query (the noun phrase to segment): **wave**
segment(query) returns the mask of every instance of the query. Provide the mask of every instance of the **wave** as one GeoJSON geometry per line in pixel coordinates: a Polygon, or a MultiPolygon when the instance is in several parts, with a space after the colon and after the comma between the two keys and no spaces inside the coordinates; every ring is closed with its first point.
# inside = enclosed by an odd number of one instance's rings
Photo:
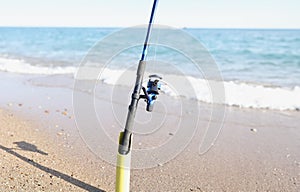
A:
{"type": "Polygon", "coordinates": [[[47,75],[64,74],[73,74],[76,72],[77,68],[71,66],[61,67],[51,67],[43,66],[33,65],[21,59],[3,58],[0,57],[0,71],[15,73],[24,74],[43,74],[47,75]]]}
{"type": "MultiPolygon", "coordinates": [[[[276,87],[272,87],[264,85],[259,85],[248,83],[233,81],[208,81],[203,79],[199,79],[192,77],[186,77],[192,85],[195,93],[194,96],[190,97],[190,94],[183,94],[179,92],[180,95],[176,96],[183,96],[192,99],[196,99],[203,102],[210,103],[216,103],[245,108],[267,109],[282,110],[300,110],[300,87],[296,86],[292,88],[276,87]],[[212,86],[219,87],[224,87],[224,100],[221,94],[221,100],[217,101],[220,96],[221,92],[214,93],[214,98],[212,95],[212,86]]],[[[174,96],[174,93],[171,94],[174,96]]]]}
{"type": "MultiPolygon", "coordinates": [[[[300,110],[300,87],[296,86],[292,88],[282,87],[273,87],[264,85],[233,81],[208,81],[204,79],[188,76],[172,75],[168,75],[163,75],[163,80],[162,91],[163,93],[173,97],[184,97],[188,99],[192,99],[207,103],[217,103],[232,106],[237,106],[243,108],[270,109],[279,110],[300,110]],[[216,101],[213,100],[212,93],[210,85],[223,86],[225,91],[224,100],[216,101]]],[[[76,79],[91,79],[90,74],[95,74],[95,68],[87,67],[84,70],[86,75],[81,76],[77,74],[77,68],[72,66],[60,67],[51,67],[32,65],[23,60],[4,58],[0,58],[0,71],[24,74],[43,74],[47,75],[64,74],[73,74],[76,79]]],[[[135,79],[136,72],[123,69],[118,69],[118,70],[106,68],[101,73],[98,78],[98,80],[105,84],[114,85],[131,86],[135,79]]],[[[146,84],[147,78],[144,83],[146,84]]]]}
{"type": "Polygon", "coordinates": [[[236,106],[248,108],[268,109],[285,110],[300,110],[300,87],[296,86],[292,88],[275,87],[271,87],[260,85],[256,85],[244,83],[228,82],[224,82],[225,89],[226,95],[226,104],[233,106],[236,106]]]}
{"type": "MultiPolygon", "coordinates": [[[[300,110],[300,87],[296,86],[292,88],[271,86],[249,83],[234,81],[216,81],[197,78],[190,76],[168,75],[163,75],[164,80],[162,87],[162,92],[173,97],[182,97],[190,99],[195,99],[202,102],[209,103],[215,103],[244,108],[268,109],[279,110],[300,110]],[[222,99],[222,95],[216,95],[212,96],[212,86],[220,87],[220,88],[224,87],[224,99],[222,99]]],[[[102,73],[99,78],[103,83],[114,85],[126,85],[130,86],[134,82],[135,72],[131,71],[105,69],[102,73]],[[128,77],[132,77],[131,81],[128,77]]],[[[217,93],[214,94],[222,94],[222,91],[217,93]]]]}

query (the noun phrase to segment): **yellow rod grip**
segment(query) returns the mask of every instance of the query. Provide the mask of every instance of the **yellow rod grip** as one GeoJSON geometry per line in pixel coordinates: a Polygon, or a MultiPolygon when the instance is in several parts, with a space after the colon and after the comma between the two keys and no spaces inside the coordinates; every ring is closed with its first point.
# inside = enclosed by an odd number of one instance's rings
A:
{"type": "MultiPolygon", "coordinates": [[[[131,156],[131,152],[125,155],[123,155],[118,152],[117,158],[116,177],[116,192],[129,192],[130,188],[130,172],[131,156]]],[[[122,137],[122,133],[121,132],[120,137],[122,137]]]]}

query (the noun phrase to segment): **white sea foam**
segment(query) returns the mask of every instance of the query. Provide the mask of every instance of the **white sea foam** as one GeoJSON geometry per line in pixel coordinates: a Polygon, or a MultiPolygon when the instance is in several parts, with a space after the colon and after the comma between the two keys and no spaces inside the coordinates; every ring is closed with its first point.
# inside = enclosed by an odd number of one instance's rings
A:
{"type": "MultiPolygon", "coordinates": [[[[267,109],[286,110],[300,110],[300,87],[296,86],[294,88],[280,87],[274,87],[263,85],[231,81],[226,81],[222,82],[218,81],[209,81],[189,76],[165,75],[164,78],[164,82],[162,86],[162,92],[173,97],[184,97],[190,99],[196,99],[203,102],[210,103],[216,103],[247,108],[267,109]],[[225,95],[218,95],[223,93],[217,90],[220,88],[221,90],[223,86],[225,95]],[[213,89],[218,91],[213,93],[213,89]]],[[[105,69],[100,77],[101,80],[105,83],[113,85],[119,84],[120,85],[132,85],[135,77],[135,72],[131,71],[105,69]]]]}
{"type": "Polygon", "coordinates": [[[284,110],[300,110],[300,87],[297,86],[291,89],[290,88],[272,87],[267,87],[260,85],[254,85],[243,83],[225,82],[226,98],[226,104],[249,108],[249,107],[256,108],[266,108],[284,110]]]}
{"type": "MultiPolygon", "coordinates": [[[[163,78],[162,92],[173,97],[184,97],[190,99],[196,99],[203,102],[210,103],[217,103],[246,108],[268,109],[285,110],[300,110],[300,87],[296,86],[292,88],[280,87],[273,87],[262,85],[231,81],[217,82],[219,81],[209,81],[189,76],[168,75],[164,75],[163,78]],[[212,86],[217,86],[224,87],[225,93],[225,99],[222,100],[222,92],[212,94],[212,86]]],[[[44,74],[48,75],[57,74],[73,74],[78,79],[90,79],[98,76],[98,80],[111,85],[115,85],[132,86],[132,83],[135,81],[136,71],[105,69],[100,74],[96,74],[97,70],[91,67],[84,68],[85,73],[76,74],[77,69],[74,67],[53,67],[55,68],[37,66],[31,65],[22,60],[2,58],[0,58],[0,71],[25,74],[44,74]]]]}
{"type": "Polygon", "coordinates": [[[50,67],[38,66],[32,65],[23,60],[6,58],[1,58],[0,56],[0,71],[23,74],[44,74],[48,75],[59,74],[74,74],[77,68],[69,66],[65,67],[50,67]]]}
{"type": "MultiPolygon", "coordinates": [[[[228,81],[221,82],[213,81],[207,81],[203,79],[199,79],[192,77],[187,77],[193,88],[194,93],[190,94],[189,92],[179,91],[180,96],[184,96],[190,98],[196,99],[203,102],[210,103],[217,103],[246,108],[268,109],[285,110],[300,110],[300,87],[296,86],[292,88],[274,87],[253,84],[240,82],[228,81]],[[217,95],[223,93],[217,91],[214,96],[212,91],[213,87],[221,87],[224,86],[225,94],[225,99],[222,98],[222,95],[217,95]]],[[[176,84],[180,86],[184,86],[177,83],[176,84]]],[[[172,92],[171,95],[175,95],[172,92]]],[[[189,91],[188,89],[185,90],[189,91]]]]}

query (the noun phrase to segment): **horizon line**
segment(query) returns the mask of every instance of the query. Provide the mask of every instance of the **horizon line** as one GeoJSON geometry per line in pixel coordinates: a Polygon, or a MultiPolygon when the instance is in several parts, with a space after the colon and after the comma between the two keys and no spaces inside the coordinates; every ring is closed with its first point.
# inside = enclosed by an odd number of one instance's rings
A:
{"type": "MultiPolygon", "coordinates": [[[[134,27],[140,25],[130,26],[68,26],[56,25],[58,26],[52,25],[46,26],[41,26],[27,25],[29,26],[23,25],[19,25],[21,26],[15,25],[0,25],[0,28],[103,28],[118,29],[134,27]]],[[[245,29],[246,30],[300,30],[300,28],[292,27],[288,28],[280,27],[256,27],[186,27],[177,27],[169,26],[171,27],[181,29],[214,29],[218,30],[218,29],[222,30],[226,29],[230,30],[234,30],[236,29],[241,30],[245,29]]]]}

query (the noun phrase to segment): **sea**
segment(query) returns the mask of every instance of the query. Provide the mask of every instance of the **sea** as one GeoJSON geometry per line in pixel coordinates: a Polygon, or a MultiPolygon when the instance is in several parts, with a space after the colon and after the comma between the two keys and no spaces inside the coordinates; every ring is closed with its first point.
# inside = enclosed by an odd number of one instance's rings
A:
{"type": "MultiPolygon", "coordinates": [[[[209,53],[214,60],[219,70],[224,82],[226,97],[225,104],[245,108],[252,108],[263,109],[300,111],[300,30],[292,29],[193,29],[185,28],[180,30],[190,35],[201,43],[209,53]]],[[[7,73],[11,73],[27,75],[62,75],[75,74],[80,64],[95,44],[99,43],[104,38],[121,30],[120,28],[66,28],[44,27],[40,28],[34,27],[0,27],[0,71],[7,73]]],[[[183,69],[189,70],[189,65],[183,60],[177,57],[178,52],[165,50],[159,52],[149,51],[148,56],[153,59],[159,53],[161,57],[170,58],[175,58],[174,62],[183,69]]],[[[141,55],[141,49],[133,49],[127,52],[123,56],[124,63],[132,63],[136,66],[141,55]]],[[[106,78],[115,77],[118,73],[122,73],[123,65],[120,63],[109,69],[106,78]]],[[[196,99],[203,102],[212,102],[202,94],[201,86],[198,86],[197,95],[196,99]]],[[[107,44],[106,51],[108,52],[113,48],[114,44],[107,44]]],[[[170,73],[169,69],[161,67],[161,73],[170,73]]],[[[200,84],[204,83],[200,76],[196,81],[200,84]]],[[[107,80],[106,83],[111,84],[115,82],[107,80]]]]}

